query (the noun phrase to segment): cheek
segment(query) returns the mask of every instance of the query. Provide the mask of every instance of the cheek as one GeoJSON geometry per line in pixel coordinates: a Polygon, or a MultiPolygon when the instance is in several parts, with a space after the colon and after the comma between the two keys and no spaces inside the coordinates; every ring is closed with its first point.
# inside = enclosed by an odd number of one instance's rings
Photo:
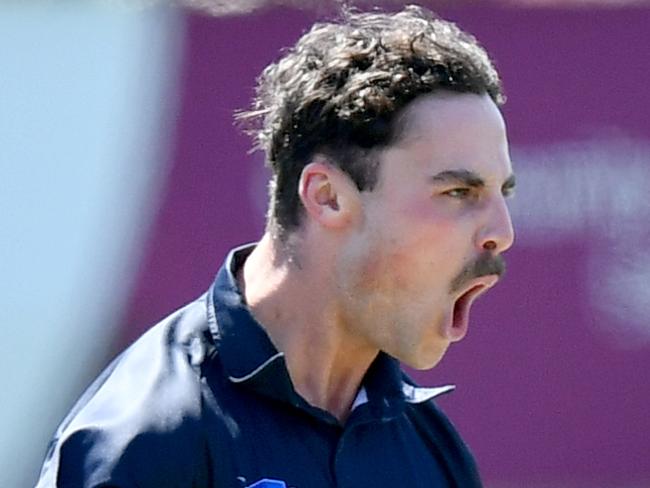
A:
{"type": "Polygon", "coordinates": [[[388,235],[386,234],[368,243],[368,252],[363,260],[360,271],[365,287],[376,288],[394,288],[406,290],[423,286],[430,287],[433,281],[444,280],[447,275],[446,268],[450,268],[456,260],[454,254],[454,248],[453,239],[449,239],[450,233],[453,229],[445,223],[434,226],[412,225],[413,219],[405,220],[388,235]]]}
{"type": "Polygon", "coordinates": [[[444,283],[457,274],[463,263],[472,246],[472,232],[457,215],[449,215],[444,212],[437,211],[420,204],[413,204],[399,221],[398,235],[394,236],[395,240],[393,248],[394,262],[399,266],[395,271],[400,280],[408,283],[421,284],[429,288],[439,282],[444,283]]]}
{"type": "Polygon", "coordinates": [[[430,287],[431,280],[444,279],[457,268],[457,255],[465,249],[463,242],[463,231],[458,215],[450,215],[448,209],[436,208],[430,198],[420,198],[408,200],[404,199],[397,204],[397,199],[392,200],[393,205],[382,206],[380,211],[373,211],[368,219],[357,250],[363,250],[357,257],[359,285],[366,289],[376,289],[388,287],[414,288],[422,284],[430,287]]]}
{"type": "Polygon", "coordinates": [[[398,231],[404,245],[411,253],[428,255],[432,258],[441,258],[440,253],[447,254],[449,250],[460,250],[464,244],[463,239],[464,232],[462,222],[459,216],[444,210],[433,208],[430,202],[424,203],[417,202],[409,205],[397,220],[399,227],[398,231]]]}
{"type": "Polygon", "coordinates": [[[405,202],[398,211],[399,220],[405,222],[409,222],[413,225],[418,225],[424,228],[431,227],[440,227],[451,226],[459,222],[463,216],[458,214],[458,210],[452,206],[446,205],[442,200],[426,197],[428,198],[415,198],[405,202]]]}

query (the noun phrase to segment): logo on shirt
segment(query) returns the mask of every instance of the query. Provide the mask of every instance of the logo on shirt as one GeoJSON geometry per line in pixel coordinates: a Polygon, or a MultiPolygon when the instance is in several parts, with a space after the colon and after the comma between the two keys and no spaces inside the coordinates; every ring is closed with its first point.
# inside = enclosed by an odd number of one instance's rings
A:
{"type": "Polygon", "coordinates": [[[284,481],[268,479],[265,478],[254,483],[245,488],[288,488],[284,481]]]}

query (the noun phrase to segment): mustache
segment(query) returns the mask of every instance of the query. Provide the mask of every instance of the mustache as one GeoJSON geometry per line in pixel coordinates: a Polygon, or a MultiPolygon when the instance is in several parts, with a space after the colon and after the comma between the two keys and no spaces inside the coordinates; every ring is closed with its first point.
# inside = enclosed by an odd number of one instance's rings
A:
{"type": "Polygon", "coordinates": [[[479,256],[479,258],[465,266],[452,282],[451,289],[452,293],[460,291],[469,281],[483,276],[494,275],[502,277],[506,270],[506,266],[504,258],[501,255],[495,256],[487,252],[479,256]]]}

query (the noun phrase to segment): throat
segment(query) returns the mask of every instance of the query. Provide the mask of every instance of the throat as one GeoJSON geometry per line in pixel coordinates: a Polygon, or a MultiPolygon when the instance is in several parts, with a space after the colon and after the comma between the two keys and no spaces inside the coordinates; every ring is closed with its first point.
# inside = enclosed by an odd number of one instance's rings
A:
{"type": "Polygon", "coordinates": [[[300,354],[296,357],[287,352],[285,356],[289,373],[296,391],[310,404],[328,412],[335,417],[343,424],[348,417],[361,387],[363,379],[374,357],[370,357],[362,361],[364,355],[348,352],[344,354],[335,354],[335,358],[326,358],[314,352],[314,354],[300,354]],[[342,355],[347,356],[348,360],[344,362],[338,359],[342,355]],[[356,358],[352,363],[349,358],[356,358]]]}

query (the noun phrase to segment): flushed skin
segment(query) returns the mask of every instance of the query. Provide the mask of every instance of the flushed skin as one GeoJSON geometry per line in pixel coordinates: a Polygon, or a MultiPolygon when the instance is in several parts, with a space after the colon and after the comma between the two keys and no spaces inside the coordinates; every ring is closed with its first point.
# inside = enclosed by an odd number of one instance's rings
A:
{"type": "Polygon", "coordinates": [[[403,116],[406,127],[399,141],[380,154],[379,185],[373,191],[359,194],[360,212],[350,226],[350,237],[342,242],[337,279],[343,284],[342,305],[350,334],[374,348],[385,351],[414,368],[431,368],[439,361],[450,343],[464,337],[467,324],[453,324],[453,308],[455,300],[471,284],[494,285],[494,276],[475,281],[475,276],[454,286],[457,277],[466,266],[486,253],[496,258],[513,244],[513,230],[506,202],[511,190],[512,173],[504,122],[498,109],[488,97],[469,94],[440,94],[424,96],[412,103],[403,116]],[[484,181],[484,186],[475,188],[454,179],[437,180],[434,176],[451,171],[472,173],[484,181]]]}

